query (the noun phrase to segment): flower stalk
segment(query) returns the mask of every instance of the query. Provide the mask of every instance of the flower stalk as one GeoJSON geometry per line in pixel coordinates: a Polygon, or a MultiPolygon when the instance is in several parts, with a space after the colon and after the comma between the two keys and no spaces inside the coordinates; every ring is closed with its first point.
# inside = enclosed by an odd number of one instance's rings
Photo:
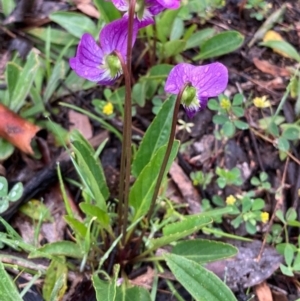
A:
{"type": "Polygon", "coordinates": [[[136,0],[130,0],[129,14],[128,18],[128,26],[127,49],[126,65],[121,61],[122,56],[118,55],[121,62],[124,76],[125,80],[125,101],[123,133],[122,152],[121,159],[120,172],[119,195],[119,208],[118,206],[119,225],[121,225],[121,230],[123,234],[121,246],[124,246],[126,241],[126,230],[128,222],[129,193],[130,183],[131,159],[131,153],[132,119],[131,106],[132,108],[131,95],[131,70],[132,48],[134,17],[136,0]]]}
{"type": "MultiPolygon", "coordinates": [[[[146,217],[146,225],[148,225],[154,211],[155,205],[161,185],[165,172],[167,165],[172,149],[173,144],[175,137],[176,132],[177,118],[182,98],[184,92],[189,85],[190,87],[190,83],[186,83],[181,89],[178,94],[177,96],[173,113],[171,129],[167,147],[165,155],[162,164],[156,183],[151,201],[150,207],[146,217]]],[[[134,254],[140,247],[141,242],[146,230],[146,227],[144,227],[137,241],[136,240],[136,244],[132,253],[134,254]]],[[[143,253],[139,256],[134,258],[135,262],[138,258],[143,258],[143,253]]]]}

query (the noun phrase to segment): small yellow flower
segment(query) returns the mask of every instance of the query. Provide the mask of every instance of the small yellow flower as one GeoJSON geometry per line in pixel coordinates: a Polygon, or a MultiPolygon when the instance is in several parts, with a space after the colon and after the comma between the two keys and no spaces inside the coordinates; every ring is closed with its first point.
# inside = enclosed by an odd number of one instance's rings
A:
{"type": "Polygon", "coordinates": [[[271,104],[269,100],[268,101],[266,96],[261,96],[263,97],[258,97],[254,98],[253,102],[256,107],[259,108],[265,108],[270,107],[271,104]]]}
{"type": "Polygon", "coordinates": [[[109,102],[107,102],[104,106],[102,110],[102,112],[106,115],[111,115],[113,113],[114,109],[113,104],[109,102]]]}
{"type": "Polygon", "coordinates": [[[228,205],[232,205],[236,202],[236,198],[232,195],[231,195],[227,197],[226,200],[226,204],[228,205]]]}
{"type": "Polygon", "coordinates": [[[262,223],[267,223],[269,220],[269,213],[267,212],[261,212],[261,219],[262,223]]]}
{"type": "Polygon", "coordinates": [[[220,104],[221,108],[226,109],[224,110],[229,110],[231,108],[231,104],[230,100],[224,97],[220,100],[220,104]]]}

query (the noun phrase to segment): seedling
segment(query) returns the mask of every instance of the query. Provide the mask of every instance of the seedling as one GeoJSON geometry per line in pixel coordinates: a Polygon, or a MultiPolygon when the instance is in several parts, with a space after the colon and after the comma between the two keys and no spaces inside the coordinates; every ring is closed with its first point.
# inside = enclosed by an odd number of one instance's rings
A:
{"type": "Polygon", "coordinates": [[[5,212],[8,208],[9,206],[9,202],[15,202],[20,199],[23,193],[23,186],[21,182],[16,183],[9,192],[8,187],[8,183],[6,179],[6,178],[1,176],[0,179],[0,213],[1,213],[5,212]]]}

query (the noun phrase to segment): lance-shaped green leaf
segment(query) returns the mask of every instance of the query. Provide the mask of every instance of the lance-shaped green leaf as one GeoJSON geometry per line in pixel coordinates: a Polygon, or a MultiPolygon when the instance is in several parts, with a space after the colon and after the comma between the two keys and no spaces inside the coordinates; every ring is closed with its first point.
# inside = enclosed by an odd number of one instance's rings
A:
{"type": "Polygon", "coordinates": [[[190,294],[194,297],[196,301],[202,301],[206,300],[213,301],[237,301],[234,295],[228,287],[215,275],[211,272],[207,270],[197,263],[182,256],[171,254],[166,254],[165,257],[167,264],[176,278],[190,294]]]}
{"type": "Polygon", "coordinates": [[[172,96],[166,100],[161,109],[147,130],[140,145],[135,158],[133,162],[132,168],[132,172],[135,177],[137,177],[152,158],[159,148],[167,143],[169,138],[170,132],[175,101],[175,96],[172,96]]]}
{"type": "MultiPolygon", "coordinates": [[[[40,65],[40,60],[39,62],[38,54],[33,51],[31,51],[27,58],[26,62],[21,71],[17,71],[17,67],[10,66],[14,71],[15,76],[18,72],[18,77],[17,82],[13,82],[11,76],[8,76],[10,85],[13,85],[13,88],[11,87],[9,88],[11,101],[9,105],[10,109],[16,112],[23,106],[26,98],[30,90],[36,75],[38,69],[40,65]],[[13,89],[13,93],[12,92],[13,89]]],[[[12,69],[8,70],[9,71],[12,69]]]]}
{"type": "Polygon", "coordinates": [[[99,279],[98,275],[94,274],[92,277],[93,286],[94,286],[96,293],[96,297],[97,301],[115,301],[116,299],[116,295],[118,287],[117,286],[117,280],[120,269],[120,265],[115,265],[113,269],[114,274],[112,278],[108,281],[106,281],[99,279]]]}
{"type": "Polygon", "coordinates": [[[44,300],[48,301],[53,300],[61,300],[67,288],[68,269],[66,264],[65,262],[65,258],[61,258],[60,262],[55,259],[52,260],[47,270],[44,282],[43,289],[43,296],[44,300]],[[53,296],[55,298],[50,298],[53,296]]]}
{"type": "Polygon", "coordinates": [[[105,228],[109,227],[110,223],[110,218],[107,212],[105,212],[96,206],[94,205],[84,203],[80,203],[80,205],[79,205],[81,209],[85,214],[90,216],[92,217],[96,217],[98,222],[99,222],[102,227],[105,228]]]}
{"type": "Polygon", "coordinates": [[[22,70],[21,66],[18,65],[14,62],[8,62],[7,66],[6,67],[6,73],[5,71],[6,80],[8,88],[9,95],[10,99],[12,99],[15,88],[19,77],[19,75],[22,70]]]}
{"type": "Polygon", "coordinates": [[[198,263],[205,263],[223,259],[226,258],[231,257],[237,254],[237,249],[233,246],[229,244],[221,242],[202,239],[193,239],[195,240],[179,241],[172,250],[173,254],[179,255],[198,263]]]}
{"type": "Polygon", "coordinates": [[[300,62],[300,55],[298,51],[289,43],[285,41],[271,40],[269,41],[268,41],[260,43],[260,45],[272,48],[275,51],[283,53],[289,57],[289,58],[294,59],[299,62],[300,62]]]}
{"type": "Polygon", "coordinates": [[[201,60],[219,56],[229,53],[241,47],[244,41],[244,36],[242,35],[237,31],[225,31],[210,38],[203,43],[201,48],[200,50],[200,54],[194,57],[193,59],[196,60],[201,60]]]}
{"type": "Polygon", "coordinates": [[[157,37],[161,42],[166,43],[171,34],[175,20],[180,10],[180,9],[177,10],[167,10],[163,13],[161,17],[158,21],[157,24],[157,28],[159,28],[159,29],[156,34],[157,34],[157,37]]]}
{"type": "Polygon", "coordinates": [[[48,17],[54,22],[55,22],[65,29],[71,34],[76,37],[79,38],[86,32],[91,33],[93,36],[96,32],[96,26],[94,22],[88,17],[82,14],[74,12],[68,12],[56,11],[58,12],[54,12],[48,17]]]}
{"type": "MultiPolygon", "coordinates": [[[[134,300],[151,301],[151,298],[149,292],[145,289],[141,287],[136,286],[134,287],[129,288],[125,290],[124,290],[121,288],[117,288],[117,295],[115,301],[132,301],[134,300]]],[[[100,301],[102,301],[102,299],[97,300],[100,301]]]]}
{"type": "Polygon", "coordinates": [[[98,10],[99,10],[101,17],[105,22],[106,23],[112,22],[112,21],[121,17],[121,15],[120,13],[111,2],[100,0],[95,0],[93,1],[98,10]]]}
{"type": "Polygon", "coordinates": [[[46,244],[39,248],[33,251],[29,254],[29,258],[33,258],[45,256],[45,257],[50,258],[54,255],[57,256],[63,256],[75,258],[81,258],[83,257],[83,253],[81,247],[77,244],[71,241],[57,241],[57,242],[46,244]]]}
{"type": "Polygon", "coordinates": [[[49,99],[50,99],[54,92],[56,90],[60,80],[64,79],[66,72],[68,69],[66,62],[62,60],[60,60],[60,61],[56,63],[53,69],[50,77],[45,90],[43,99],[44,103],[47,103],[49,99]]]}
{"type": "Polygon", "coordinates": [[[163,246],[171,243],[187,236],[195,232],[212,222],[211,217],[204,215],[206,214],[200,214],[188,216],[182,220],[168,225],[163,228],[163,236],[159,238],[151,239],[149,245],[151,250],[153,250],[163,246]]]}
{"type": "MultiPolygon", "coordinates": [[[[160,147],[149,162],[142,171],[135,182],[130,191],[129,198],[129,204],[133,207],[135,211],[133,221],[137,220],[142,216],[146,214],[149,209],[152,198],[158,175],[160,171],[161,167],[166,151],[167,145],[163,145],[165,146],[160,147]]],[[[172,149],[167,166],[165,173],[165,175],[168,171],[177,154],[179,146],[179,141],[175,140],[173,144],[172,149]]]]}
{"type": "Polygon", "coordinates": [[[76,168],[83,182],[86,186],[88,192],[102,211],[106,212],[107,210],[106,204],[105,200],[109,197],[109,191],[106,182],[103,170],[99,160],[94,157],[94,151],[92,147],[84,138],[78,131],[74,131],[71,136],[73,149],[75,154],[75,161],[77,164],[76,168]]]}
{"type": "Polygon", "coordinates": [[[199,46],[197,47],[201,47],[204,42],[209,38],[213,36],[215,32],[215,29],[213,28],[204,28],[206,29],[198,30],[189,37],[186,44],[185,49],[185,50],[193,48],[199,46]]]}

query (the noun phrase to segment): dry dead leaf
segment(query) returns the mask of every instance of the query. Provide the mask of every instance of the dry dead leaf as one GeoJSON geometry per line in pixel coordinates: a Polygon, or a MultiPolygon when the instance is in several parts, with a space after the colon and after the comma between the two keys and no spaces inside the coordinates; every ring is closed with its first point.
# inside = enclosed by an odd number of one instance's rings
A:
{"type": "Polygon", "coordinates": [[[269,62],[264,60],[260,60],[257,58],[253,58],[253,62],[256,67],[256,68],[265,73],[270,74],[277,77],[278,76],[290,76],[291,74],[287,69],[279,67],[270,63],[269,62]]]}
{"type": "MultiPolygon", "coordinates": [[[[274,301],[288,301],[288,299],[286,295],[282,292],[277,291],[273,290],[272,292],[273,298],[274,301]]],[[[295,298],[296,300],[296,295],[295,298]]],[[[291,298],[290,300],[292,300],[291,298]]]]}
{"type": "Polygon", "coordinates": [[[65,10],[68,8],[68,4],[61,1],[54,1],[32,0],[31,1],[25,0],[17,1],[17,4],[15,8],[12,12],[3,22],[4,26],[5,25],[18,22],[23,22],[27,25],[33,26],[34,25],[40,25],[44,23],[48,23],[49,21],[48,17],[52,12],[65,10]]]}
{"type": "Polygon", "coordinates": [[[131,284],[143,287],[149,290],[150,289],[152,288],[154,276],[154,270],[149,266],[147,266],[147,272],[131,280],[130,281],[131,284]]]}
{"type": "MultiPolygon", "coordinates": [[[[39,243],[45,240],[49,243],[59,241],[64,239],[66,223],[63,217],[66,213],[59,186],[55,184],[48,193],[44,195],[44,203],[46,210],[48,207],[48,212],[44,214],[43,222],[40,229],[38,240],[39,243]],[[46,219],[47,214],[50,214],[50,217],[54,217],[51,221],[46,219]]],[[[36,222],[38,222],[32,218],[22,213],[17,213],[14,218],[14,227],[17,228],[23,240],[27,242],[32,244],[34,242],[36,222]]]]}
{"type": "Polygon", "coordinates": [[[298,36],[300,39],[300,22],[296,22],[295,24],[295,28],[298,36]]]}
{"type": "Polygon", "coordinates": [[[75,0],[74,2],[76,5],[77,9],[81,11],[85,14],[89,16],[94,18],[99,19],[100,15],[99,12],[92,3],[92,1],[90,0],[75,0]]]}
{"type": "Polygon", "coordinates": [[[197,191],[193,185],[192,185],[191,181],[186,175],[180,166],[175,162],[174,161],[170,169],[169,173],[180,191],[183,197],[183,202],[187,202],[189,206],[189,213],[191,214],[195,214],[200,212],[201,211],[200,204],[200,197],[197,191]]]}
{"type": "Polygon", "coordinates": [[[256,259],[261,250],[262,242],[257,240],[251,242],[231,241],[227,241],[238,248],[238,253],[235,257],[206,264],[206,268],[213,272],[223,280],[226,276],[226,283],[233,291],[238,291],[240,287],[247,288],[257,285],[270,277],[279,267],[280,263],[283,263],[283,258],[276,250],[276,249],[270,246],[266,246],[263,251],[260,260],[256,259]]]}
{"type": "Polygon", "coordinates": [[[255,286],[254,289],[257,297],[259,301],[273,301],[272,293],[271,292],[270,288],[265,281],[255,286]]]}
{"type": "Polygon", "coordinates": [[[63,217],[66,213],[65,205],[62,199],[60,188],[58,184],[54,185],[50,192],[44,195],[44,204],[50,209],[51,215],[54,219],[54,222],[44,222],[41,227],[41,234],[49,243],[52,242],[63,240],[64,238],[66,223],[63,217]]]}
{"type": "Polygon", "coordinates": [[[39,127],[22,118],[18,115],[13,112],[6,107],[0,103],[0,137],[1,137],[8,141],[23,152],[27,154],[33,155],[34,153],[31,146],[31,142],[32,140],[40,129],[39,127]]]}
{"type": "Polygon", "coordinates": [[[90,139],[91,138],[93,134],[92,131],[92,127],[90,123],[89,118],[85,115],[77,112],[73,110],[69,110],[68,112],[68,116],[69,120],[72,125],[70,126],[70,130],[77,129],[86,139],[90,139]]]}
{"type": "Polygon", "coordinates": [[[78,10],[82,11],[85,14],[89,16],[94,18],[99,19],[100,15],[96,8],[91,4],[79,4],[81,5],[77,5],[78,10]]]}

